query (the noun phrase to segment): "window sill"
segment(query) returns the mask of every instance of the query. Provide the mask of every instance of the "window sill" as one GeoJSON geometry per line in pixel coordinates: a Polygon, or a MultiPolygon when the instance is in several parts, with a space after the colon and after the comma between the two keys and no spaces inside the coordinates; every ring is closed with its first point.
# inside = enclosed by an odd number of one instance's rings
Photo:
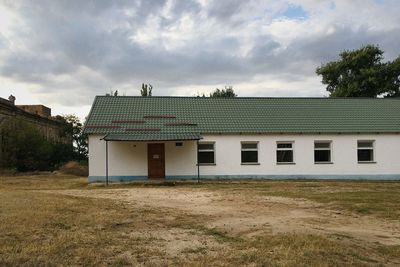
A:
{"type": "Polygon", "coordinates": [[[241,165],[260,165],[260,163],[241,163],[241,165]]]}
{"type": "Polygon", "coordinates": [[[318,165],[322,164],[320,165],[329,164],[327,165],[332,164],[334,163],[332,162],[315,162],[313,163],[318,165]]]}
{"type": "Polygon", "coordinates": [[[378,162],[374,161],[358,161],[358,164],[375,164],[378,162]]]}
{"type": "Polygon", "coordinates": [[[202,166],[216,166],[216,164],[214,163],[200,163],[195,165],[202,166]]]}
{"type": "Polygon", "coordinates": [[[275,164],[280,165],[294,165],[297,163],[293,162],[278,162],[275,164]]]}

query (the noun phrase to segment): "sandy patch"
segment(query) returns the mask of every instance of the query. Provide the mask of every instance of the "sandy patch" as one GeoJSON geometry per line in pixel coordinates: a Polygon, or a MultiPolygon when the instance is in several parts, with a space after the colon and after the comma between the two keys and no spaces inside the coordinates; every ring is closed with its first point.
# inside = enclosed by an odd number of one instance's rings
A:
{"type": "MultiPolygon", "coordinates": [[[[102,189],[92,190],[62,190],[42,191],[82,197],[114,199],[142,207],[160,209],[168,209],[177,213],[187,213],[197,215],[206,215],[209,219],[205,226],[209,228],[217,228],[226,231],[232,235],[246,236],[250,238],[266,232],[270,233],[291,232],[312,233],[344,236],[354,240],[358,239],[370,242],[377,242],[387,245],[400,245],[400,223],[369,216],[361,216],[340,210],[335,210],[322,204],[306,200],[280,197],[267,197],[238,193],[233,194],[222,192],[216,192],[198,188],[191,189],[163,187],[159,188],[102,189]]],[[[170,253],[177,253],[184,248],[196,250],[201,249],[202,244],[207,241],[198,237],[198,241],[193,241],[193,237],[187,238],[188,232],[177,233],[172,231],[162,234],[167,243],[169,238],[175,240],[173,246],[166,246],[171,249],[170,253]]],[[[153,235],[158,233],[149,233],[153,235]]]]}

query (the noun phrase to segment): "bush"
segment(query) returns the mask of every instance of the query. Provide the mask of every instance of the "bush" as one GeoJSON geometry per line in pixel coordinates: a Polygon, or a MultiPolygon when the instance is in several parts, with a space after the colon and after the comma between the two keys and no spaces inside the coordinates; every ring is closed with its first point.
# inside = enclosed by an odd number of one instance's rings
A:
{"type": "Polygon", "coordinates": [[[18,171],[47,171],[56,169],[59,165],[72,159],[73,155],[73,149],[72,145],[54,142],[46,139],[40,131],[33,126],[26,123],[21,123],[19,124],[16,136],[16,167],[18,171]]]}
{"type": "Polygon", "coordinates": [[[65,174],[67,174],[79,176],[88,176],[88,166],[83,165],[76,161],[70,161],[60,167],[59,170],[61,172],[65,174]]]}

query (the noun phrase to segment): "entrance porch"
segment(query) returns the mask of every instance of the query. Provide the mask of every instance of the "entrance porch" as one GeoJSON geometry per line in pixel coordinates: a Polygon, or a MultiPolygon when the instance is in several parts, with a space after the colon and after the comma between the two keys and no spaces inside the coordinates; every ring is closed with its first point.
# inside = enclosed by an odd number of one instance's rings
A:
{"type": "MultiPolygon", "coordinates": [[[[89,139],[91,150],[89,153],[94,153],[97,157],[89,157],[91,162],[89,162],[90,170],[89,182],[118,182],[136,180],[159,179],[195,179],[199,177],[199,167],[197,163],[197,143],[200,138],[198,135],[175,138],[172,140],[125,140],[127,136],[121,137],[112,135],[102,137],[89,139]]],[[[165,136],[161,139],[167,139],[165,136]]]]}

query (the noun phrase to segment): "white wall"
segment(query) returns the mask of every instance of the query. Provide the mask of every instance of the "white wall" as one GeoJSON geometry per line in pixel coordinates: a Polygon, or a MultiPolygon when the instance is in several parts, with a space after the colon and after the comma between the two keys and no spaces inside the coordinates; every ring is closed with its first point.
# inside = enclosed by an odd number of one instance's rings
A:
{"type": "MultiPolygon", "coordinates": [[[[203,141],[214,141],[216,150],[216,164],[212,166],[200,166],[201,175],[219,176],[232,175],[255,175],[384,175],[400,175],[400,135],[396,134],[358,135],[350,135],[343,134],[339,135],[204,135],[203,141]],[[276,165],[276,141],[294,141],[294,158],[295,164],[289,165],[276,165]],[[332,140],[332,164],[314,164],[314,140],[332,140]],[[259,141],[259,165],[241,165],[241,141],[259,141]],[[357,159],[357,140],[375,140],[375,148],[374,155],[376,163],[366,164],[358,164],[357,159]]],[[[109,142],[109,176],[147,176],[147,142],[109,142]]],[[[182,147],[176,147],[174,142],[165,142],[166,176],[192,176],[197,175],[196,156],[196,141],[186,141],[182,147]]],[[[90,135],[89,140],[89,176],[105,176],[105,142],[99,140],[102,136],[90,135]]]]}
{"type": "Polygon", "coordinates": [[[175,144],[177,142],[166,142],[165,147],[165,158],[166,176],[178,176],[193,175],[197,175],[197,145],[196,141],[185,141],[181,147],[176,147],[175,144]]]}
{"type": "MultiPolygon", "coordinates": [[[[148,176],[147,153],[147,142],[113,141],[108,142],[109,176],[148,176]]],[[[165,143],[165,168],[166,176],[181,175],[193,175],[197,174],[196,157],[196,141],[188,141],[182,142],[183,146],[179,147],[175,146],[175,142],[152,142],[155,143],[165,143]]],[[[89,176],[105,176],[105,141],[99,140],[104,136],[92,135],[89,138],[89,176]]]]}
{"type": "Polygon", "coordinates": [[[204,175],[223,175],[227,174],[232,175],[332,175],[359,174],[365,175],[374,174],[400,174],[400,135],[394,134],[364,135],[343,135],[223,135],[206,135],[202,141],[215,141],[216,153],[216,166],[201,166],[201,173],[204,175]],[[259,141],[259,161],[260,165],[241,165],[241,141],[259,141]],[[314,140],[328,140],[332,141],[332,160],[333,164],[314,164],[314,140]],[[375,159],[376,163],[366,164],[359,164],[357,161],[357,140],[375,140],[375,159]],[[276,164],[276,141],[294,141],[294,160],[295,164],[287,165],[276,164]]]}

